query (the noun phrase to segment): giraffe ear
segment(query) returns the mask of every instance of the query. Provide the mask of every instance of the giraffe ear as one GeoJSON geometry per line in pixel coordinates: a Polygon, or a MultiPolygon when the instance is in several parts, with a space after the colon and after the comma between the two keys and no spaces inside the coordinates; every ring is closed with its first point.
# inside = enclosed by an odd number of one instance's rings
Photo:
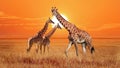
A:
{"type": "Polygon", "coordinates": [[[55,9],[55,7],[52,7],[52,9],[55,9]]]}

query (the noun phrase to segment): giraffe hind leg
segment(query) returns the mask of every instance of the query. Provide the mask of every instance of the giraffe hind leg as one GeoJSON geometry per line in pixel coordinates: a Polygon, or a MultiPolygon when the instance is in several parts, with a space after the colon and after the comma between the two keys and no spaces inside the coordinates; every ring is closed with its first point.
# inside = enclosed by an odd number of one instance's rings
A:
{"type": "Polygon", "coordinates": [[[48,54],[49,52],[49,46],[48,44],[47,48],[48,54]]]}
{"type": "Polygon", "coordinates": [[[44,45],[44,54],[46,50],[46,45],[44,45]]]}
{"type": "Polygon", "coordinates": [[[84,53],[86,53],[86,43],[82,43],[82,48],[84,53]]]}
{"type": "Polygon", "coordinates": [[[50,41],[48,40],[46,47],[47,45],[47,50],[49,54],[49,49],[50,41]]]}
{"type": "Polygon", "coordinates": [[[40,52],[42,55],[42,45],[44,44],[40,43],[40,52]]]}
{"type": "Polygon", "coordinates": [[[46,46],[47,48],[48,53],[49,51],[49,43],[51,42],[47,41],[46,42],[44,46],[44,54],[46,50],[46,46]]]}
{"type": "Polygon", "coordinates": [[[29,52],[33,44],[33,39],[31,39],[28,41],[28,45],[27,52],[29,52]]]}
{"type": "Polygon", "coordinates": [[[47,38],[44,42],[44,54],[46,50],[46,46],[47,48],[48,53],[49,52],[49,48],[50,40],[48,39],[47,38]]]}
{"type": "Polygon", "coordinates": [[[48,42],[46,46],[47,46],[47,50],[49,54],[49,46],[50,42],[48,42]]]}

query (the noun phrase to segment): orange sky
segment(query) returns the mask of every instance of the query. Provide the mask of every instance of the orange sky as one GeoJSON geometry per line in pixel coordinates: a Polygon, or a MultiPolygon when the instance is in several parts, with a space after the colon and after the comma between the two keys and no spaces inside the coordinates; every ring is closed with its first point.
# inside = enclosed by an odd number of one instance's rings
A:
{"type": "MultiPolygon", "coordinates": [[[[120,38],[120,1],[118,0],[0,0],[0,38],[27,38],[32,36],[36,34],[43,26],[48,18],[49,17],[53,16],[52,15],[50,10],[52,6],[56,6],[58,9],[58,11],[68,17],[69,21],[72,23],[73,23],[81,29],[88,31],[92,36],[93,37],[95,37],[120,38]]],[[[60,38],[58,37],[63,37],[67,38],[68,33],[67,32],[64,28],[63,30],[58,29],[55,33],[53,37],[60,38]]],[[[49,29],[50,30],[51,28],[51,24],[49,29]]]]}

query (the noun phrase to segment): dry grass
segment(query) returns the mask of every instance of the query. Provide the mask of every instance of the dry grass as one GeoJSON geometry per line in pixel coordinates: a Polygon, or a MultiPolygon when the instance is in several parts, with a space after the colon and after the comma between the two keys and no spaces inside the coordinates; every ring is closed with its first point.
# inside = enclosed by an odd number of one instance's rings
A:
{"type": "Polygon", "coordinates": [[[64,55],[64,51],[66,47],[57,46],[49,47],[51,48],[49,53],[42,54],[36,53],[35,54],[34,47],[30,53],[26,53],[25,49],[26,47],[27,46],[22,46],[22,48],[19,48],[19,46],[17,46],[18,49],[15,48],[15,45],[14,48],[16,49],[11,49],[14,51],[8,50],[10,49],[6,50],[4,49],[2,50],[1,48],[0,55],[0,68],[119,68],[120,66],[120,48],[116,46],[107,47],[109,46],[103,47],[99,47],[101,46],[96,47],[96,52],[92,55],[91,55],[88,50],[86,55],[82,54],[81,47],[79,50],[79,57],[75,56],[75,52],[74,47],[71,48],[69,52],[69,56],[68,58],[64,55]]]}

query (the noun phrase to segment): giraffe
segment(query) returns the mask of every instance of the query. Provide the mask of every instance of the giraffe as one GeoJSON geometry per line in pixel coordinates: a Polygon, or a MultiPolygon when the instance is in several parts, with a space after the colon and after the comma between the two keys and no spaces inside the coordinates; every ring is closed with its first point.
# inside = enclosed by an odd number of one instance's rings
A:
{"type": "Polygon", "coordinates": [[[45,52],[46,47],[47,45],[47,49],[49,53],[49,49],[50,39],[52,35],[53,35],[57,28],[62,29],[58,23],[52,28],[53,29],[49,31],[45,36],[41,45],[40,46],[41,54],[42,52],[42,45],[44,48],[44,54],[45,52]]]}
{"type": "Polygon", "coordinates": [[[48,24],[51,23],[53,23],[53,21],[49,18],[46,22],[44,26],[35,36],[31,37],[28,41],[28,45],[27,52],[29,52],[31,48],[34,43],[36,44],[36,52],[38,52],[38,48],[41,43],[42,43],[43,39],[43,37],[48,28],[48,24]]]}
{"type": "Polygon", "coordinates": [[[78,48],[77,44],[81,44],[82,46],[82,48],[85,54],[86,50],[86,47],[87,45],[90,50],[92,54],[94,50],[95,51],[94,47],[92,45],[92,39],[90,35],[85,31],[80,29],[73,24],[63,18],[58,11],[59,10],[55,7],[52,7],[51,11],[52,13],[52,15],[56,16],[56,17],[58,20],[64,27],[68,32],[69,33],[68,40],[69,38],[69,43],[67,49],[65,50],[65,54],[68,58],[68,51],[72,45],[73,43],[76,51],[76,55],[78,56],[78,48]]]}

